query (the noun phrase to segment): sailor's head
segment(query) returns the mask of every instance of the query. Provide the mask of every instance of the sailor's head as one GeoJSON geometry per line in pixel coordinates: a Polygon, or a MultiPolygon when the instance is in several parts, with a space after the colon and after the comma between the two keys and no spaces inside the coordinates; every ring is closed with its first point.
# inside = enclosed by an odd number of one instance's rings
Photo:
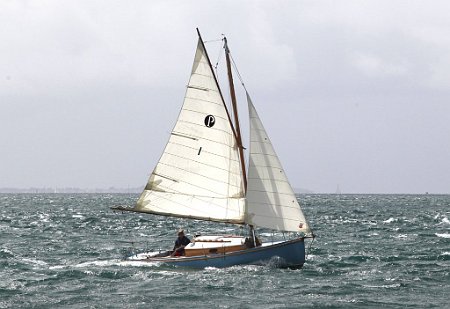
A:
{"type": "Polygon", "coordinates": [[[178,237],[181,238],[184,236],[184,230],[183,229],[179,229],[178,232],[178,237]]]}

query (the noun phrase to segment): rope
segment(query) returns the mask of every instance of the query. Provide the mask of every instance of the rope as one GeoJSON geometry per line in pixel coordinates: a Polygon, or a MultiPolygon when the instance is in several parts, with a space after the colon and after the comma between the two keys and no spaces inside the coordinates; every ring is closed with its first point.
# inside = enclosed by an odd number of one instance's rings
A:
{"type": "MultiPolygon", "coordinates": [[[[124,212],[122,211],[114,211],[116,210],[113,211],[116,216],[118,216],[122,215],[119,220],[121,222],[121,226],[124,227],[125,227],[124,231],[126,235],[127,234],[129,241],[126,243],[131,244],[131,249],[130,247],[128,248],[129,252],[125,252],[125,257],[130,256],[128,255],[133,255],[137,253],[137,250],[135,246],[136,242],[136,241],[132,239],[134,238],[130,230],[126,228],[125,221],[124,217],[123,216],[124,212]]],[[[121,250],[125,250],[127,249],[123,249],[121,250]]]]}
{"type": "Polygon", "coordinates": [[[231,53],[230,52],[230,57],[232,62],[233,68],[234,68],[241,83],[241,84],[245,90],[246,92],[247,90],[244,83],[244,82],[240,73],[235,62],[233,57],[231,53]]]}
{"type": "Polygon", "coordinates": [[[213,40],[203,41],[204,44],[213,42],[222,41],[222,39],[217,39],[213,40]]]}
{"type": "Polygon", "coordinates": [[[216,72],[215,71],[216,75],[217,81],[218,83],[219,81],[218,66],[219,62],[221,59],[223,53],[222,51],[223,49],[221,45],[219,48],[219,54],[215,65],[214,68],[216,72]]]}

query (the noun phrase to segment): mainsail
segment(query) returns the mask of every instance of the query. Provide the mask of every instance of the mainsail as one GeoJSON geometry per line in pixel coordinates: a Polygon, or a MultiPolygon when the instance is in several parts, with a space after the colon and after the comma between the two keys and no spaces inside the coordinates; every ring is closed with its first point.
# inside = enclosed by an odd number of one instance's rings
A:
{"type": "Polygon", "coordinates": [[[256,226],[285,231],[311,233],[310,229],[285,173],[253,104],[247,92],[247,97],[250,121],[250,147],[248,177],[246,216],[246,223],[256,226]]]}
{"type": "Polygon", "coordinates": [[[174,128],[164,151],[133,211],[232,223],[244,223],[244,211],[245,201],[243,183],[243,176],[241,171],[237,143],[231,122],[202,42],[200,38],[198,43],[193,66],[182,108],[174,128]]]}

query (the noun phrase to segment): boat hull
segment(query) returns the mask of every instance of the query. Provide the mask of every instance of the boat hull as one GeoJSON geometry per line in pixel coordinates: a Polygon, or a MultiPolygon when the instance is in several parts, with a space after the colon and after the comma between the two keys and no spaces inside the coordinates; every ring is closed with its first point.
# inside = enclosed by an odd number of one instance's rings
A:
{"type": "Polygon", "coordinates": [[[301,268],[305,261],[305,251],[304,238],[280,242],[266,243],[261,246],[233,252],[186,257],[187,256],[177,257],[157,257],[142,253],[128,257],[127,260],[131,261],[165,263],[172,265],[196,268],[214,267],[218,268],[249,264],[254,265],[269,265],[282,268],[301,268]]]}

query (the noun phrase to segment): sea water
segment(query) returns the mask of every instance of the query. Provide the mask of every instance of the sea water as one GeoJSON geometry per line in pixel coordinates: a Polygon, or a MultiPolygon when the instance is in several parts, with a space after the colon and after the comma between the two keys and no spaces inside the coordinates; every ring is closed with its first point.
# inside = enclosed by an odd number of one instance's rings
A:
{"type": "MultiPolygon", "coordinates": [[[[123,255],[144,250],[162,250],[172,247],[178,227],[184,227],[189,237],[197,233],[238,233],[245,232],[238,227],[214,223],[131,213],[115,213],[108,208],[115,205],[133,205],[137,195],[105,194],[1,194],[0,199],[0,308],[263,308],[434,308],[450,308],[450,195],[302,195],[298,197],[317,237],[313,243],[307,242],[307,261],[301,270],[278,269],[271,266],[236,266],[223,269],[209,268],[198,270],[157,264],[127,262],[122,260],[123,255]]],[[[260,235],[263,240],[288,236],[261,230],[260,235]]]]}

